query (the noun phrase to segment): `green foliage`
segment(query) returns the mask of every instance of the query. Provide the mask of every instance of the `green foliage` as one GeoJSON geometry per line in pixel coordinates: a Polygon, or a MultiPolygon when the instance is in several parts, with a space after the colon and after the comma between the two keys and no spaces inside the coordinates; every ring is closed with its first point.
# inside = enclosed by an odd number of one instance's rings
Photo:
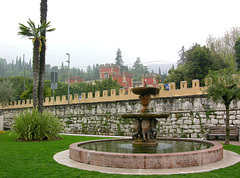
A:
{"type": "Polygon", "coordinates": [[[229,68],[232,70],[236,69],[236,62],[240,67],[240,39],[239,41],[240,35],[240,28],[232,28],[230,31],[225,33],[223,37],[216,38],[212,36],[208,37],[206,46],[201,47],[199,44],[194,44],[191,48],[184,52],[185,53],[184,60],[184,64],[178,66],[178,69],[175,70],[173,69],[169,71],[169,74],[164,82],[165,83],[176,82],[176,88],[179,88],[179,81],[187,81],[189,86],[191,86],[192,80],[196,79],[200,79],[200,85],[204,85],[204,79],[210,70],[214,71],[222,69],[229,68]],[[180,70],[179,67],[182,66],[180,70]]]}
{"type": "Polygon", "coordinates": [[[199,79],[202,84],[203,84],[205,77],[208,73],[208,72],[211,68],[213,63],[209,48],[208,48],[205,46],[202,47],[198,44],[193,45],[188,51],[187,50],[185,55],[186,59],[186,65],[185,70],[186,68],[185,75],[185,80],[188,81],[188,84],[191,84],[193,79],[199,79]]]}
{"type": "Polygon", "coordinates": [[[207,45],[210,49],[213,56],[219,59],[219,62],[222,62],[222,64],[220,63],[217,64],[216,67],[224,65],[226,66],[223,68],[229,68],[232,70],[236,68],[237,67],[236,65],[235,54],[234,56],[235,51],[234,47],[236,43],[236,42],[240,36],[240,28],[238,27],[234,27],[229,30],[231,31],[226,31],[222,37],[217,37],[209,36],[207,40],[207,45]]]}
{"type": "Polygon", "coordinates": [[[239,75],[234,75],[236,74],[232,71],[227,69],[222,69],[224,70],[214,71],[210,71],[209,75],[206,77],[210,79],[208,86],[207,84],[207,89],[203,91],[206,95],[207,94],[206,96],[211,99],[215,102],[219,102],[227,106],[228,105],[230,105],[231,101],[236,99],[236,100],[240,99],[240,88],[237,86],[240,84],[240,80],[239,75]]]}
{"type": "MultiPolygon", "coordinates": [[[[14,96],[16,100],[18,100],[21,98],[19,97],[23,91],[24,77],[9,77],[7,78],[0,78],[0,81],[6,81],[8,80],[12,83],[14,87],[14,91],[13,96],[14,96]]],[[[28,85],[32,83],[32,79],[26,78],[25,79],[25,84],[28,85]]]]}
{"type": "Polygon", "coordinates": [[[168,83],[175,82],[177,90],[178,89],[180,89],[180,82],[185,80],[185,75],[186,71],[185,69],[185,65],[180,65],[177,69],[173,70],[175,69],[170,69],[168,72],[169,74],[166,78],[164,82],[164,83],[168,83]]]}
{"type": "Polygon", "coordinates": [[[236,41],[234,49],[235,49],[235,54],[237,66],[238,70],[240,70],[240,39],[239,37],[237,41],[236,41]]]}
{"type": "Polygon", "coordinates": [[[45,30],[47,31],[45,32],[51,32],[55,30],[55,28],[49,29],[48,29],[50,26],[51,21],[50,23],[50,21],[46,23],[45,22],[40,25],[36,26],[34,22],[33,22],[30,18],[27,22],[29,26],[27,26],[21,23],[19,23],[19,30],[18,35],[22,35],[22,36],[30,38],[28,39],[38,40],[33,38],[39,38],[41,36],[41,32],[45,30]]]}
{"type": "Polygon", "coordinates": [[[117,55],[115,61],[116,63],[115,64],[120,66],[121,68],[123,65],[123,63],[121,51],[118,47],[117,55]]]}
{"type": "MultiPolygon", "coordinates": [[[[13,97],[16,99],[14,100],[27,99],[31,99],[32,97],[32,79],[30,78],[25,77],[25,91],[23,90],[24,88],[23,86],[24,82],[24,77],[9,77],[7,78],[0,78],[0,83],[4,81],[10,80],[9,81],[14,85],[11,86],[14,86],[14,90],[13,97]],[[21,98],[20,95],[23,95],[21,98]]],[[[52,95],[52,92],[50,87],[51,85],[51,81],[47,80],[45,80],[44,91],[44,96],[47,97],[52,95]]],[[[67,92],[67,87],[66,90],[67,92]]],[[[66,95],[66,92],[65,93],[66,95]]]]}
{"type": "Polygon", "coordinates": [[[185,64],[181,65],[176,69],[173,69],[169,70],[169,74],[164,82],[165,83],[175,82],[176,84],[176,88],[180,88],[180,82],[183,81],[187,81],[189,86],[191,85],[193,79],[199,79],[201,84],[204,84],[204,80],[210,69],[213,69],[213,64],[214,64],[212,56],[209,49],[205,46],[202,47],[198,44],[194,44],[190,49],[185,52],[185,64]]]}
{"type": "MultiPolygon", "coordinates": [[[[70,94],[72,94],[73,95],[79,93],[77,94],[92,92],[94,98],[96,90],[97,91],[100,91],[102,97],[102,94],[104,90],[108,90],[108,94],[110,94],[111,90],[112,89],[116,89],[117,94],[118,93],[120,88],[122,88],[122,86],[118,84],[116,80],[113,80],[110,76],[110,78],[102,80],[103,81],[95,81],[95,84],[89,83],[84,83],[86,82],[80,83],[76,83],[70,84],[70,94]]],[[[58,83],[58,88],[59,89],[55,90],[55,96],[58,96],[67,95],[67,89],[68,85],[67,83],[59,82],[58,83]]]]}
{"type": "MultiPolygon", "coordinates": [[[[19,95],[20,99],[26,99],[24,100],[28,99],[32,99],[33,87],[33,86],[31,83],[30,85],[26,85],[26,90],[22,92],[20,96],[19,95]]],[[[51,95],[51,88],[48,86],[44,85],[44,97],[50,97],[51,95]]]]}
{"type": "Polygon", "coordinates": [[[107,78],[109,79],[105,79],[101,81],[95,81],[95,85],[96,89],[95,91],[100,91],[101,94],[101,96],[104,90],[108,90],[108,95],[110,95],[111,91],[111,89],[116,89],[117,94],[118,93],[120,88],[122,88],[122,86],[117,83],[117,80],[113,80],[112,77],[107,78]]]}
{"type": "MultiPolygon", "coordinates": [[[[12,63],[7,63],[6,59],[4,59],[0,58],[0,77],[23,77],[24,75],[24,70],[25,72],[25,77],[28,78],[32,78],[33,76],[32,62],[30,58],[29,62],[23,61],[21,57],[17,56],[15,62],[13,59],[12,63]]],[[[73,67],[69,69],[70,78],[72,76],[82,77],[84,81],[95,80],[100,79],[99,66],[98,64],[93,64],[92,68],[89,64],[86,71],[82,69],[77,68],[73,67]]],[[[51,72],[58,72],[58,81],[61,82],[65,82],[67,78],[68,68],[68,67],[63,65],[63,62],[61,67],[53,66],[52,67],[48,64],[45,65],[45,79],[50,81],[51,77],[51,72]]]]}
{"type": "Polygon", "coordinates": [[[45,140],[52,140],[58,138],[58,133],[62,131],[63,130],[63,126],[59,119],[57,118],[52,114],[45,111],[42,114],[37,111],[37,109],[33,109],[32,111],[26,110],[25,112],[21,112],[20,115],[14,117],[14,120],[13,129],[17,134],[19,139],[29,141],[36,140],[40,141],[45,140]]]}
{"type": "Polygon", "coordinates": [[[7,132],[0,130],[0,134],[5,134],[7,132]]]}
{"type": "Polygon", "coordinates": [[[149,73],[149,72],[146,66],[145,66],[141,63],[141,59],[138,57],[136,61],[135,61],[133,66],[130,72],[131,72],[133,77],[133,81],[141,81],[142,79],[142,75],[148,73],[149,73]]]}
{"type": "Polygon", "coordinates": [[[0,57],[0,77],[9,77],[20,76],[24,76],[24,70],[25,72],[25,77],[32,77],[32,68],[31,59],[29,62],[23,61],[22,61],[21,57],[17,57],[14,64],[14,60],[13,59],[12,63],[8,63],[7,64],[6,59],[1,59],[0,57]]]}
{"type": "Polygon", "coordinates": [[[13,84],[8,80],[4,80],[0,82],[0,102],[2,106],[5,106],[9,104],[9,101],[14,101],[15,97],[14,96],[14,92],[15,92],[13,88],[13,84]]]}
{"type": "Polygon", "coordinates": [[[181,136],[181,138],[187,138],[186,132],[185,134],[184,132],[181,136]]]}
{"type": "Polygon", "coordinates": [[[225,144],[228,145],[229,143],[229,134],[230,130],[229,123],[229,107],[230,105],[233,100],[239,100],[240,98],[240,87],[239,89],[240,79],[239,74],[234,76],[234,72],[230,70],[225,69],[218,71],[212,72],[211,71],[207,78],[210,78],[209,84],[207,85],[207,89],[202,92],[207,93],[207,97],[211,99],[216,102],[219,102],[225,105],[226,111],[226,131],[225,144]]]}

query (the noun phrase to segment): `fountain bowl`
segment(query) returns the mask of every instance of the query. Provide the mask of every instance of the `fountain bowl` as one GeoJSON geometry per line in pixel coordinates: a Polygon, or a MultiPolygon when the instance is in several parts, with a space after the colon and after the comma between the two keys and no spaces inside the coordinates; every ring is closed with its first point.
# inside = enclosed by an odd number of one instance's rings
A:
{"type": "Polygon", "coordinates": [[[158,94],[160,90],[159,88],[153,87],[136,87],[138,88],[133,88],[131,89],[134,94],[143,96],[144,94],[145,96],[148,95],[146,96],[150,95],[154,95],[154,96],[158,94]]]}
{"type": "Polygon", "coordinates": [[[202,140],[194,139],[172,138],[158,138],[158,140],[169,140],[189,142],[194,142],[208,144],[212,147],[201,150],[184,152],[170,153],[155,153],[151,154],[141,153],[125,153],[107,152],[85,149],[78,146],[86,144],[97,142],[107,142],[117,140],[132,140],[130,139],[115,139],[101,140],[89,141],[74,143],[69,146],[69,157],[73,160],[81,163],[93,165],[98,166],[118,168],[135,169],[163,169],[178,168],[198,166],[213,163],[219,161],[223,158],[223,146],[216,142],[211,142],[202,140]]]}

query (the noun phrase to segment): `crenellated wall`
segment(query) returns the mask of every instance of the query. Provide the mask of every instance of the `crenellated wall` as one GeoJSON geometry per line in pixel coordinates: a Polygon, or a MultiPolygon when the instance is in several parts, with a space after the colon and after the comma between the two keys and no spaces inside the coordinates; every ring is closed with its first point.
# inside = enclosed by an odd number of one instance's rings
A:
{"type": "MultiPolygon", "coordinates": [[[[124,101],[129,100],[138,99],[138,96],[132,93],[131,88],[129,88],[127,92],[124,88],[123,88],[119,90],[119,95],[116,94],[116,90],[115,89],[111,90],[111,93],[109,97],[108,92],[107,90],[103,91],[102,97],[99,91],[95,92],[95,97],[93,97],[93,93],[92,92],[86,93],[81,93],[81,99],[79,99],[79,94],[75,94],[74,96],[70,95],[69,98],[69,104],[86,103],[106,102],[113,101],[124,101]]],[[[180,84],[180,89],[176,89],[175,84],[176,83],[170,83],[169,86],[170,90],[165,90],[164,84],[159,84],[158,86],[160,89],[160,93],[156,96],[154,97],[159,98],[183,96],[202,95],[202,90],[206,87],[200,87],[199,82],[199,80],[193,80],[192,83],[192,88],[187,88],[187,82],[183,80],[180,84]]],[[[61,97],[60,96],[56,96],[54,101],[53,102],[53,97],[49,98],[50,97],[46,97],[44,102],[44,106],[59,105],[66,105],[68,104],[68,100],[66,96],[65,95],[61,97]]],[[[0,105],[0,109],[22,108],[28,108],[33,106],[33,104],[32,100],[17,100],[19,101],[15,101],[8,106],[3,108],[0,105]]]]}
{"type": "MultiPolygon", "coordinates": [[[[153,113],[161,113],[165,112],[171,115],[167,118],[157,118],[158,122],[157,128],[158,132],[158,136],[169,137],[183,137],[202,138],[208,130],[209,126],[223,126],[225,123],[225,110],[224,105],[216,104],[208,100],[202,95],[193,95],[191,96],[167,97],[161,98],[157,97],[152,99],[149,106],[149,110],[153,113]]],[[[130,113],[139,113],[141,109],[141,105],[139,99],[133,99],[133,100],[101,102],[83,103],[79,103],[68,105],[53,105],[45,106],[46,110],[53,113],[60,118],[64,125],[64,133],[80,133],[85,134],[108,135],[120,135],[131,136],[131,129],[133,125],[132,119],[125,119],[121,117],[121,114],[130,113]]],[[[240,102],[233,102],[230,107],[231,108],[230,115],[230,125],[240,126],[240,102]]],[[[18,114],[24,108],[17,108],[13,109],[2,109],[4,125],[9,127],[13,122],[13,117],[18,114]]]]}
{"type": "MultiPolygon", "coordinates": [[[[121,114],[132,113],[140,113],[141,105],[137,95],[133,94],[129,89],[127,94],[124,89],[120,89],[118,96],[115,90],[111,90],[111,94],[109,97],[107,91],[104,91],[102,97],[100,96],[100,92],[96,92],[94,98],[92,93],[81,93],[81,100],[79,100],[79,95],[75,94],[73,98],[70,95],[70,102],[69,106],[65,95],[61,97],[57,96],[53,106],[52,99],[46,98],[44,105],[46,110],[55,114],[55,116],[60,118],[64,125],[64,132],[69,133],[95,134],[98,135],[122,135],[131,136],[132,119],[125,119],[121,117],[121,114]]],[[[192,88],[187,88],[187,82],[181,82],[180,89],[175,89],[175,83],[169,83],[170,90],[164,90],[164,85],[160,83],[160,94],[152,98],[149,107],[150,112],[158,114],[165,112],[171,115],[167,118],[157,118],[158,122],[157,128],[158,132],[158,136],[169,137],[185,137],[200,138],[204,137],[210,126],[224,126],[226,117],[224,105],[217,104],[205,98],[205,97],[202,93],[203,87],[199,87],[199,80],[192,80],[192,88]]],[[[27,108],[32,109],[32,105],[28,99],[23,105],[21,101],[15,102],[14,105],[9,106],[2,109],[3,123],[5,128],[10,127],[13,122],[13,118],[23,110],[27,108]]],[[[230,107],[230,125],[240,126],[240,102],[234,101],[230,107]]]]}

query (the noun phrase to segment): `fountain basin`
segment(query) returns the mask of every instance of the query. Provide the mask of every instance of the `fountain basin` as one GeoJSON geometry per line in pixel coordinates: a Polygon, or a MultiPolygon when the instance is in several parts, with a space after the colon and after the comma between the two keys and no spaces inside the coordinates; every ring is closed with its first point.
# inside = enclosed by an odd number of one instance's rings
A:
{"type": "Polygon", "coordinates": [[[131,89],[134,94],[139,95],[143,95],[141,96],[146,95],[144,96],[148,95],[146,96],[150,95],[154,95],[154,96],[158,94],[160,90],[159,88],[153,87],[136,87],[138,88],[133,88],[131,89]]]}
{"type": "Polygon", "coordinates": [[[109,152],[97,151],[86,149],[79,147],[79,146],[96,142],[107,142],[117,140],[132,140],[130,139],[118,139],[100,140],[80,142],[71,144],[69,148],[69,157],[74,160],[82,163],[87,164],[106,167],[120,168],[133,169],[162,169],[177,168],[198,166],[213,163],[219,161],[223,158],[223,146],[219,143],[200,140],[193,139],[167,138],[160,138],[159,141],[164,140],[168,140],[192,142],[207,144],[212,147],[205,149],[201,150],[184,152],[170,153],[156,153],[151,154],[141,153],[123,153],[109,152]]]}

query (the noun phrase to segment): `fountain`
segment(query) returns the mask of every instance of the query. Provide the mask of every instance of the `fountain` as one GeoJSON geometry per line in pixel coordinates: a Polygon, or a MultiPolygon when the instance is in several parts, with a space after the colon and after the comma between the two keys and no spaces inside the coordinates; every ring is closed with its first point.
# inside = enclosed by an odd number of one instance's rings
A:
{"type": "Polygon", "coordinates": [[[158,114],[149,112],[148,107],[152,95],[156,95],[160,92],[158,88],[150,87],[141,87],[137,88],[132,88],[132,93],[139,95],[140,100],[143,107],[140,113],[124,114],[120,115],[124,118],[132,118],[134,125],[132,130],[133,132],[132,139],[116,139],[100,140],[81,142],[71,144],[69,148],[69,157],[73,160],[83,163],[92,165],[117,168],[138,169],[156,169],[177,168],[197,166],[212,163],[219,161],[223,158],[223,147],[221,144],[202,140],[193,139],[171,138],[157,138],[157,127],[156,129],[157,122],[157,118],[169,117],[169,114],[158,114]]]}
{"type": "Polygon", "coordinates": [[[132,118],[134,119],[133,124],[134,122],[133,131],[133,137],[132,135],[133,142],[133,146],[144,147],[148,147],[150,146],[155,147],[159,144],[156,138],[157,132],[157,127],[156,129],[157,122],[156,118],[165,118],[169,116],[169,114],[150,114],[148,108],[149,102],[150,104],[151,95],[157,95],[159,92],[159,88],[151,87],[139,87],[137,88],[133,88],[132,91],[134,94],[139,95],[139,98],[143,107],[140,114],[137,113],[133,114],[122,114],[121,116],[124,118],[132,118]]]}

